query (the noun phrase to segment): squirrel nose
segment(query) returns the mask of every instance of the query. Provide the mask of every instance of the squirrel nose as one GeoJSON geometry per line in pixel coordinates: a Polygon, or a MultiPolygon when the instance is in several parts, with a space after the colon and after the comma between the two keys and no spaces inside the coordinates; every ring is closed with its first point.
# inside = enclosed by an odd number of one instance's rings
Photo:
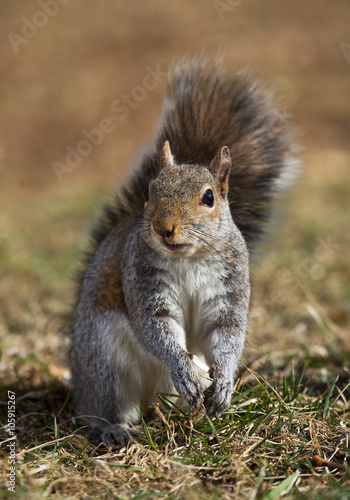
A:
{"type": "Polygon", "coordinates": [[[171,221],[153,221],[153,228],[156,234],[163,238],[170,238],[174,236],[175,232],[175,224],[171,221]]]}

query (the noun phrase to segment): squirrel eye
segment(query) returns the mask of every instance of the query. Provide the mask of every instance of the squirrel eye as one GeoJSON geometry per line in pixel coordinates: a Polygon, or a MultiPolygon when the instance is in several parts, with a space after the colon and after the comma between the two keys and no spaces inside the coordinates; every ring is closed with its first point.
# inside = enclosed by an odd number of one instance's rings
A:
{"type": "Polygon", "coordinates": [[[144,191],[144,200],[147,202],[149,199],[149,187],[147,187],[144,191]]]}
{"type": "Polygon", "coordinates": [[[213,207],[214,205],[214,195],[212,190],[211,189],[207,189],[204,194],[201,201],[202,204],[207,206],[209,207],[213,207]]]}

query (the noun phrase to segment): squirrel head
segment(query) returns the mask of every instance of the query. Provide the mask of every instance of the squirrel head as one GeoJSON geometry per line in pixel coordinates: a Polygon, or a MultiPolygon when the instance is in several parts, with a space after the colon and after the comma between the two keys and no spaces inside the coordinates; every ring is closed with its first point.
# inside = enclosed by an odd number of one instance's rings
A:
{"type": "Polygon", "coordinates": [[[147,238],[152,247],[166,255],[181,256],[186,257],[199,252],[203,253],[212,251],[213,239],[220,237],[218,229],[223,220],[227,220],[229,212],[227,197],[228,189],[228,180],[231,167],[231,158],[229,149],[225,146],[220,149],[208,167],[200,165],[177,164],[171,152],[169,142],[165,141],[160,158],[160,171],[157,177],[151,181],[144,194],[145,200],[145,219],[147,226],[147,238]]]}

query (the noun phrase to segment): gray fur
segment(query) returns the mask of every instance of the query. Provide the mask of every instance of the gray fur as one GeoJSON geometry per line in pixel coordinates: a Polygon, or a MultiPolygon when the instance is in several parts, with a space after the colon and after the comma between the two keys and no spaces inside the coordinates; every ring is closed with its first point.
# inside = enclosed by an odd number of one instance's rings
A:
{"type": "Polygon", "coordinates": [[[140,406],[146,414],[159,392],[178,394],[189,404],[216,417],[229,405],[235,376],[243,350],[247,325],[250,293],[248,251],[255,237],[260,236],[263,222],[268,215],[272,198],[292,172],[286,128],[279,118],[273,118],[267,99],[256,94],[256,88],[241,75],[230,79],[216,67],[199,60],[181,61],[174,69],[160,127],[155,152],[144,157],[138,171],[121,192],[114,207],[106,209],[107,219],[95,233],[95,244],[88,258],[86,271],[82,277],[78,301],[75,310],[71,359],[76,411],[91,426],[90,439],[101,439],[106,443],[126,443],[133,432],[127,422],[138,423],[140,406]],[[204,391],[189,353],[199,356],[212,368],[213,384],[204,391]],[[204,195],[210,189],[216,202],[211,207],[204,195]],[[142,193],[149,184],[149,193],[146,203],[142,199],[142,193]]]}

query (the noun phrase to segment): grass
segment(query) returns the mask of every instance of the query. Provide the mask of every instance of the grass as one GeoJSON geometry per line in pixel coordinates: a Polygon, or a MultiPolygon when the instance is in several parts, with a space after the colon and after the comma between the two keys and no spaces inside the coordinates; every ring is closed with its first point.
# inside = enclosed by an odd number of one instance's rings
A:
{"type": "MultiPolygon", "coordinates": [[[[200,498],[295,499],[346,499],[350,497],[349,448],[350,407],[349,338],[349,296],[347,258],[348,234],[345,230],[346,219],[343,215],[345,196],[340,197],[337,183],[327,191],[329,198],[337,201],[333,222],[322,217],[313,225],[314,213],[307,210],[308,180],[289,205],[291,212],[280,236],[265,257],[253,266],[254,294],[249,339],[242,368],[232,399],[232,407],[218,419],[211,420],[186,409],[176,409],[161,394],[154,420],[139,424],[140,436],[126,448],[96,446],[86,440],[87,429],[75,422],[69,396],[70,389],[67,381],[70,313],[74,292],[71,280],[79,256],[78,243],[84,244],[83,231],[95,205],[96,193],[66,193],[47,200],[43,197],[30,213],[15,211],[15,201],[7,200],[11,216],[0,244],[2,272],[0,294],[3,304],[1,312],[1,418],[0,493],[3,498],[155,498],[200,498]],[[7,424],[8,389],[16,394],[16,493],[8,492],[9,458],[7,424]],[[18,232],[16,217],[20,217],[28,229],[18,232]]],[[[339,169],[339,181],[344,187],[348,181],[339,169]]]]}
{"type": "MultiPolygon", "coordinates": [[[[56,382],[35,391],[17,391],[17,432],[19,437],[16,496],[20,497],[79,498],[95,497],[102,498],[232,498],[232,494],[245,498],[273,500],[283,494],[285,498],[321,498],[326,489],[328,498],[348,498],[350,493],[348,460],[350,452],[349,443],[349,391],[338,387],[336,381],[323,393],[317,394],[308,386],[302,370],[297,372],[291,362],[290,373],[279,382],[275,379],[269,381],[264,377],[249,369],[242,373],[234,392],[231,408],[218,419],[213,420],[193,413],[188,409],[178,409],[168,403],[166,397],[159,396],[165,408],[155,405],[155,420],[142,424],[143,431],[137,441],[124,448],[107,449],[104,445],[94,446],[84,438],[85,429],[78,428],[72,417],[67,388],[56,382]],[[314,454],[333,462],[330,468],[326,461],[317,468],[314,454]]],[[[4,487],[1,491],[4,499],[9,495],[4,487]]]]}

